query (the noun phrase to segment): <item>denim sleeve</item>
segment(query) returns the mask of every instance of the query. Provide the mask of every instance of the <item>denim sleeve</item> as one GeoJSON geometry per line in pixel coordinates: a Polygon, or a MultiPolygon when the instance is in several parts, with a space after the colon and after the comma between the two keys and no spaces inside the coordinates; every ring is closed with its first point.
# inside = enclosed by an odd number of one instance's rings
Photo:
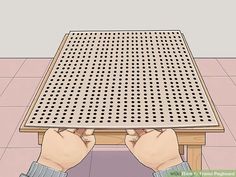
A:
{"type": "Polygon", "coordinates": [[[66,177],[67,175],[67,173],[63,172],[57,171],[53,169],[43,165],[36,162],[33,162],[31,165],[31,166],[27,174],[21,174],[20,177],[66,177]]]}

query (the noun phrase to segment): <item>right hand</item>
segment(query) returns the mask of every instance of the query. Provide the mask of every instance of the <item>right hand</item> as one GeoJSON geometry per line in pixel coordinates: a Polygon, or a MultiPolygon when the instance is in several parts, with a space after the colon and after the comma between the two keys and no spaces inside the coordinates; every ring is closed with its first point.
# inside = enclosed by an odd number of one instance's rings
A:
{"type": "Polygon", "coordinates": [[[154,170],[154,171],[165,170],[170,167],[180,164],[182,161],[181,157],[179,153],[178,144],[177,138],[175,132],[171,129],[167,129],[162,131],[158,131],[153,129],[135,129],[137,130],[130,129],[132,130],[127,130],[126,140],[125,138],[126,145],[136,158],[144,165],[154,170]]]}

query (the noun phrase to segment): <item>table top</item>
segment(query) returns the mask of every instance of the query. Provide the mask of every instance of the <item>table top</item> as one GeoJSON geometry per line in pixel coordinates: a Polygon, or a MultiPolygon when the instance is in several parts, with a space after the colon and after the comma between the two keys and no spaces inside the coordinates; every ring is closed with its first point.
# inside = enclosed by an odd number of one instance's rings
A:
{"type": "MultiPolygon", "coordinates": [[[[86,127],[95,128],[101,132],[123,132],[122,128],[152,128],[155,123],[155,128],[170,127],[181,132],[210,132],[223,131],[223,126],[197,67],[183,34],[179,31],[102,31],[78,32],[79,31],[66,34],[40,86],[20,128],[21,131],[40,132],[44,131],[49,127],[72,127],[75,125],[82,124],[86,127]],[[94,89],[96,95],[85,90],[86,83],[90,83],[90,86],[96,88],[97,80],[108,79],[109,74],[111,70],[117,78],[113,79],[115,87],[119,84],[125,87],[119,95],[119,90],[114,89],[113,100],[109,105],[129,112],[133,111],[132,103],[141,109],[132,115],[126,114],[126,119],[124,119],[124,114],[117,114],[115,119],[106,119],[115,109],[102,109],[103,102],[98,102],[96,109],[93,107],[96,103],[83,102],[82,98],[93,100],[92,98],[97,96],[97,100],[104,98],[104,94],[112,96],[112,88],[103,89],[104,93],[103,97],[98,96],[98,89],[94,89]],[[79,86],[84,84],[84,87],[78,87],[85,92],[80,92],[81,97],[75,96],[67,97],[67,101],[62,101],[64,108],[71,107],[57,116],[69,120],[49,120],[54,116],[43,116],[45,112],[51,115],[53,109],[47,109],[50,103],[49,100],[41,98],[56,98],[55,91],[64,88],[58,86],[58,83],[68,83],[72,80],[63,81],[70,75],[72,79],[77,79],[72,87],[66,89],[69,91],[79,86]],[[79,111],[86,106],[85,116],[82,114],[80,123],[72,120],[76,117],[72,115],[68,116],[65,112],[73,112],[74,109],[75,115],[79,115],[79,111]],[[100,112],[105,111],[105,116],[99,115],[100,119],[93,119],[88,113],[90,107],[94,113],[97,109],[100,112]],[[85,73],[82,76],[73,74],[79,69],[85,73]],[[95,71],[101,71],[103,66],[104,72],[92,75],[95,71]],[[126,104],[117,104],[119,100],[129,102],[126,104]],[[141,94],[141,99],[136,99],[132,100],[132,95],[136,98],[141,94]],[[110,53],[109,57],[113,59],[108,62],[107,53],[110,53]],[[109,71],[109,67],[104,67],[106,64],[113,67],[109,71]],[[133,93],[130,97],[123,93],[133,93]],[[135,80],[136,76],[140,76],[140,80],[135,80]],[[157,90],[151,91],[154,85],[157,90]],[[75,106],[74,101],[80,99],[75,106]],[[126,62],[127,69],[122,65],[126,62]],[[81,59],[74,59],[80,55],[81,59]],[[147,102],[155,102],[149,105],[147,102]],[[72,99],[73,103],[67,102],[72,99]],[[124,100],[125,96],[130,98],[124,100]],[[85,119],[86,115],[89,119],[85,119]],[[146,96],[147,99],[142,99],[146,96]],[[40,109],[41,106],[45,108],[40,109]]],[[[107,82],[100,82],[101,86],[112,82],[112,79],[107,82]]],[[[69,95],[58,94],[59,99],[69,95]]],[[[55,101],[54,104],[57,108],[60,101],[55,101]]]]}

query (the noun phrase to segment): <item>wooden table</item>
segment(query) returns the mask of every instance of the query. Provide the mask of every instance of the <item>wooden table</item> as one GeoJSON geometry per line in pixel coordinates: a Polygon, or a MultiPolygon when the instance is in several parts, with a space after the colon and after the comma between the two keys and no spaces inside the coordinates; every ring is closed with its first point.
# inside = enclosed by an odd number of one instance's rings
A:
{"type": "MultiPolygon", "coordinates": [[[[202,146],[206,144],[206,133],[213,133],[224,132],[224,128],[220,119],[217,113],[214,105],[211,99],[195,62],[194,60],[195,68],[200,78],[208,97],[209,101],[214,112],[217,118],[219,125],[214,127],[208,127],[186,128],[176,128],[174,129],[177,135],[178,140],[179,144],[179,148],[180,154],[187,154],[187,160],[192,170],[201,170],[202,166],[202,146]]],[[[101,130],[95,130],[96,144],[101,145],[121,145],[125,143],[124,141],[126,133],[126,130],[116,130],[118,129],[110,130],[105,130],[99,129],[101,130]]],[[[20,128],[20,132],[37,133],[38,135],[38,144],[42,144],[44,134],[47,129],[43,128],[31,127],[26,127],[25,124],[27,120],[28,115],[31,111],[30,108],[26,114],[25,113],[25,118],[22,123],[20,128]]],[[[63,39],[59,48],[54,58],[51,63],[45,76],[40,85],[39,90],[36,94],[32,102],[30,107],[35,104],[40,92],[50,73],[61,50],[68,36],[68,33],[63,39]]]]}

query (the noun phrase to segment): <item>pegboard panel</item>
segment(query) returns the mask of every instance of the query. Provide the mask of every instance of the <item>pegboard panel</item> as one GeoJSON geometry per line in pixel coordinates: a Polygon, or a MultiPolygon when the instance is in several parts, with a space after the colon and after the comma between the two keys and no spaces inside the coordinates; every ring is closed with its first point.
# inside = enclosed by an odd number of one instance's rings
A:
{"type": "Polygon", "coordinates": [[[182,127],[211,126],[219,125],[217,121],[193,63],[193,58],[188,50],[180,31],[72,31],[69,35],[58,58],[50,74],[36,103],[33,108],[25,126],[44,127],[117,128],[139,128],[182,127]]]}

